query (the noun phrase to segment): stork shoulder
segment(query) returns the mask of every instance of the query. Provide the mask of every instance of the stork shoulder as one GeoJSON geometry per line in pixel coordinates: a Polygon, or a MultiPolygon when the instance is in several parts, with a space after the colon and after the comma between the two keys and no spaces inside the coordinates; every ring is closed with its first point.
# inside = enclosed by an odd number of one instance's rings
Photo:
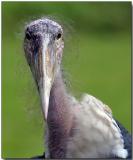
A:
{"type": "Polygon", "coordinates": [[[121,132],[115,120],[114,120],[111,108],[107,105],[105,104],[101,101],[95,97],[91,95],[84,93],[86,94],[83,94],[81,98],[80,103],[83,109],[87,110],[91,110],[99,116],[97,117],[105,118],[105,120],[107,120],[113,125],[111,125],[113,129],[117,131],[121,134],[121,132]]]}
{"type": "Polygon", "coordinates": [[[83,106],[89,106],[95,108],[96,110],[99,109],[107,114],[109,114],[107,115],[111,117],[112,115],[112,111],[109,107],[109,106],[105,104],[101,101],[93,96],[85,93],[85,94],[82,95],[80,102],[83,106]]]}
{"type": "Polygon", "coordinates": [[[71,136],[70,142],[68,146],[70,152],[68,153],[68,157],[77,157],[77,153],[79,158],[96,158],[100,157],[103,158],[109,156],[114,156],[118,157],[123,158],[127,157],[127,150],[124,149],[124,144],[120,129],[119,128],[117,124],[113,118],[111,109],[105,104],[96,98],[90,95],[86,94],[84,94],[81,99],[82,100],[78,101],[74,98],[71,99],[72,101],[75,119],[75,134],[72,138],[71,136]]]}

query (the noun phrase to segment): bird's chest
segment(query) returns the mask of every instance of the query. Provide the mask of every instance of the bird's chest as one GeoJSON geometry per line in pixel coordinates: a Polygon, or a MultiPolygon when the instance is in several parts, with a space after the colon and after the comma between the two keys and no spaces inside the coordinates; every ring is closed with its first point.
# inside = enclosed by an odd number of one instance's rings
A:
{"type": "Polygon", "coordinates": [[[74,129],[79,133],[75,133],[75,135],[73,137],[69,138],[67,145],[67,149],[66,158],[99,158],[103,158],[110,154],[112,149],[111,142],[106,139],[104,139],[103,135],[96,131],[95,129],[91,128],[91,131],[88,131],[87,127],[86,129],[79,130],[81,129],[74,129]]]}
{"type": "Polygon", "coordinates": [[[110,157],[112,153],[116,146],[119,146],[119,135],[116,135],[115,132],[113,132],[111,131],[109,126],[101,119],[91,113],[91,111],[81,113],[83,112],[79,111],[81,112],[76,111],[76,122],[75,127],[73,133],[74,133],[73,136],[70,137],[67,144],[67,150],[66,157],[69,158],[101,158],[110,157]]]}

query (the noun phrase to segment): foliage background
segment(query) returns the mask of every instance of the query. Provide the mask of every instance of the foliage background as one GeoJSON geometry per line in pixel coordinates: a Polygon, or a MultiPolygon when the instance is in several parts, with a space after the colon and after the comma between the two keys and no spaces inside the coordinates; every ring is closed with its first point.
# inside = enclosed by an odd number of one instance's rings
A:
{"type": "Polygon", "coordinates": [[[114,116],[131,132],[131,2],[61,2],[2,2],[2,158],[15,158],[30,157],[41,154],[44,150],[44,142],[43,138],[44,134],[44,126],[40,108],[39,97],[28,66],[25,59],[23,49],[24,26],[26,22],[43,16],[50,15],[58,17],[66,26],[65,50],[63,64],[67,81],[70,82],[69,88],[74,95],[78,97],[83,92],[87,92],[97,97],[107,104],[112,108],[114,116]]]}

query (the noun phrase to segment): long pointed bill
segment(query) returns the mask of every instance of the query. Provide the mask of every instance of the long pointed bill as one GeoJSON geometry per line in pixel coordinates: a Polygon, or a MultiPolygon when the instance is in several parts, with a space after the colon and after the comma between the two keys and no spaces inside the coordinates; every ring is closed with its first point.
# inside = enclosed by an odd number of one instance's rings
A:
{"type": "Polygon", "coordinates": [[[41,80],[42,85],[40,85],[40,93],[41,97],[42,107],[44,114],[46,121],[47,119],[49,105],[49,102],[50,92],[53,81],[54,74],[54,70],[55,62],[56,58],[54,50],[54,46],[51,44],[50,43],[50,38],[49,36],[47,37],[43,40],[42,49],[42,69],[41,69],[43,73],[43,76],[41,80]]]}

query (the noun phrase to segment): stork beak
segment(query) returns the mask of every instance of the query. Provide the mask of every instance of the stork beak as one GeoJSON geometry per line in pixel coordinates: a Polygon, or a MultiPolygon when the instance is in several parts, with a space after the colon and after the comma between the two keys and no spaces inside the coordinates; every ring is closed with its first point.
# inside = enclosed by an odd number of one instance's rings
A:
{"type": "Polygon", "coordinates": [[[42,78],[40,78],[40,82],[39,89],[41,97],[42,107],[43,112],[45,117],[45,120],[47,120],[49,104],[49,100],[50,94],[51,89],[54,77],[54,73],[56,61],[56,55],[55,51],[54,44],[51,43],[50,39],[51,38],[47,36],[43,41],[41,51],[42,55],[40,56],[42,57],[41,60],[41,64],[42,78]]]}

